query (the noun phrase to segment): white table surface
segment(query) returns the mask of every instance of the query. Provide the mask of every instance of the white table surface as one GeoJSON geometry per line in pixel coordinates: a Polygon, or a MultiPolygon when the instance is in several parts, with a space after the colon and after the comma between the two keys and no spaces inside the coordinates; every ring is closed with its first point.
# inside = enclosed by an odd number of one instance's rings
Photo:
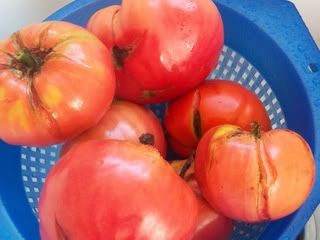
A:
{"type": "MultiPolygon", "coordinates": [[[[8,35],[25,25],[25,24],[37,21],[40,21],[52,13],[56,10],[73,0],[1,0],[0,15],[1,24],[0,33],[0,39],[4,38],[8,35]]],[[[320,0],[292,0],[296,5],[308,27],[319,47],[320,47],[320,0]]]]}

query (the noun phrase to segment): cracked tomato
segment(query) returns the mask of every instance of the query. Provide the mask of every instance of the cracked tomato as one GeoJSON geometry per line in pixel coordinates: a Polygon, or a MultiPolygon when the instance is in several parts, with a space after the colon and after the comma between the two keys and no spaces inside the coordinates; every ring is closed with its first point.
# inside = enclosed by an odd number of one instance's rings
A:
{"type": "Polygon", "coordinates": [[[210,205],[220,213],[232,219],[248,222],[259,222],[278,219],[290,214],[299,208],[305,201],[312,189],[315,173],[315,164],[312,152],[304,139],[296,133],[285,129],[279,129],[262,132],[257,124],[253,124],[251,132],[245,131],[235,125],[225,125],[211,129],[202,138],[197,148],[195,160],[195,175],[200,188],[203,195],[210,205]]]}
{"type": "Polygon", "coordinates": [[[250,125],[254,120],[260,123],[262,130],[269,130],[271,126],[268,114],[259,98],[244,87],[237,83],[225,80],[208,80],[195,89],[169,103],[164,119],[164,125],[168,134],[168,141],[172,149],[181,157],[187,157],[196,147],[203,134],[211,128],[223,124],[232,124],[237,125],[246,130],[250,130],[250,125]]]}
{"type": "Polygon", "coordinates": [[[126,101],[116,100],[97,125],[89,129],[63,145],[61,152],[61,154],[65,154],[73,145],[92,139],[108,139],[129,140],[138,143],[154,146],[164,158],[166,155],[166,143],[161,123],[154,113],[148,108],[126,101]]]}
{"type": "Polygon", "coordinates": [[[47,178],[40,198],[39,209],[41,240],[65,239],[86,240],[122,239],[139,240],[191,240],[195,229],[198,207],[195,195],[190,188],[173,170],[170,166],[153,147],[128,141],[112,140],[91,140],[75,146],[60,159],[50,172],[47,178]]]}
{"type": "Polygon", "coordinates": [[[115,79],[113,66],[109,51],[98,38],[81,27],[65,22],[47,22],[29,25],[11,35],[12,36],[0,43],[0,138],[9,144],[26,145],[48,145],[62,142],[79,134],[88,128],[94,126],[100,119],[111,104],[115,89],[115,79]]]}
{"type": "Polygon", "coordinates": [[[123,0],[121,6],[115,5],[98,11],[90,19],[87,28],[101,39],[108,48],[112,49],[113,59],[116,71],[117,85],[117,96],[124,99],[141,103],[151,103],[169,100],[193,88],[202,82],[217,64],[220,53],[222,49],[224,36],[222,19],[214,3],[210,0],[181,0],[177,1],[167,0],[139,0],[135,1],[123,0]]]}

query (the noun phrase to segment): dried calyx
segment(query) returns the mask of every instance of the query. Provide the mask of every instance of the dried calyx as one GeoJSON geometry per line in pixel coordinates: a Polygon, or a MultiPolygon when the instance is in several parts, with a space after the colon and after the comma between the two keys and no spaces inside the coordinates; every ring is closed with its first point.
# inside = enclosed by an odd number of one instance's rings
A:
{"type": "Polygon", "coordinates": [[[261,139],[261,125],[256,121],[255,121],[251,123],[251,131],[250,131],[253,136],[259,139],[260,137],[261,139]]]}
{"type": "Polygon", "coordinates": [[[112,55],[114,64],[117,69],[120,69],[124,67],[124,63],[126,58],[129,57],[129,56],[132,51],[132,49],[130,48],[121,48],[116,45],[112,48],[112,55]]]}
{"type": "Polygon", "coordinates": [[[155,142],[155,139],[153,134],[147,133],[142,134],[139,138],[139,142],[145,145],[150,145],[154,146],[155,142]]]}
{"type": "Polygon", "coordinates": [[[29,77],[33,77],[34,75],[40,71],[45,61],[46,56],[51,52],[51,49],[41,50],[43,51],[37,50],[22,49],[11,61],[11,67],[22,72],[24,76],[25,75],[29,77]]]}
{"type": "Polygon", "coordinates": [[[10,68],[17,70],[22,73],[23,76],[28,76],[26,77],[31,78],[37,73],[41,70],[41,68],[45,62],[48,55],[52,52],[52,48],[40,48],[42,47],[34,48],[30,49],[25,47],[19,32],[17,32],[12,35],[12,40],[16,45],[19,50],[18,51],[15,55],[10,55],[10,62],[9,64],[10,68]]]}

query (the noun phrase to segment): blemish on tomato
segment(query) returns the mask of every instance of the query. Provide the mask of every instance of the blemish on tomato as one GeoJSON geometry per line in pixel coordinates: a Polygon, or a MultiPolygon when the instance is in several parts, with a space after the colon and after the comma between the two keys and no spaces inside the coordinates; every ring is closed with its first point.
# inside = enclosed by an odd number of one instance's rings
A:
{"type": "Polygon", "coordinates": [[[117,69],[122,69],[124,66],[125,60],[129,57],[132,52],[132,48],[129,47],[125,48],[121,48],[116,45],[112,48],[112,55],[114,64],[117,69]]]}
{"type": "Polygon", "coordinates": [[[155,139],[153,134],[147,133],[142,134],[139,138],[139,142],[145,145],[149,145],[154,146],[155,142],[155,139]]]}
{"type": "Polygon", "coordinates": [[[0,101],[3,101],[4,100],[6,96],[6,92],[4,88],[0,87],[0,101]]]}
{"type": "Polygon", "coordinates": [[[60,90],[55,86],[50,84],[46,87],[45,92],[43,96],[43,101],[47,107],[52,108],[56,107],[60,102],[62,98],[62,94],[60,90]]]}
{"type": "Polygon", "coordinates": [[[150,98],[148,99],[156,97],[158,94],[170,91],[172,89],[170,88],[163,88],[165,89],[153,90],[144,90],[143,89],[141,98],[145,99],[146,98],[150,98]]]}
{"type": "Polygon", "coordinates": [[[13,123],[17,123],[21,126],[23,130],[27,130],[30,129],[30,125],[28,119],[27,121],[27,116],[25,108],[21,100],[17,100],[12,106],[9,111],[8,114],[8,118],[9,122],[13,123]]]}

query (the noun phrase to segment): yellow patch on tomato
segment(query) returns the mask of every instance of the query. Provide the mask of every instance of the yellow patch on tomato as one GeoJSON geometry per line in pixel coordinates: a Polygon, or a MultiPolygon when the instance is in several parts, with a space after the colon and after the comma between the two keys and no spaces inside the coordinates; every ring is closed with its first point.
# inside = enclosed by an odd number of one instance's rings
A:
{"type": "Polygon", "coordinates": [[[6,96],[6,92],[4,88],[2,87],[0,87],[0,101],[4,100],[6,96]]]}
{"type": "Polygon", "coordinates": [[[9,110],[8,114],[8,118],[10,123],[14,124],[18,123],[20,127],[24,130],[29,130],[30,128],[30,123],[28,120],[27,111],[26,113],[25,107],[22,102],[21,100],[17,100],[12,106],[9,110]]]}
{"type": "Polygon", "coordinates": [[[234,125],[225,124],[227,125],[223,125],[217,128],[217,129],[212,137],[214,139],[216,139],[224,136],[230,134],[228,133],[238,131],[242,130],[238,127],[234,125]]]}
{"type": "Polygon", "coordinates": [[[57,106],[60,102],[62,98],[62,94],[61,92],[56,86],[52,85],[48,85],[45,90],[44,93],[43,97],[43,101],[47,107],[52,108],[57,106]]]}

